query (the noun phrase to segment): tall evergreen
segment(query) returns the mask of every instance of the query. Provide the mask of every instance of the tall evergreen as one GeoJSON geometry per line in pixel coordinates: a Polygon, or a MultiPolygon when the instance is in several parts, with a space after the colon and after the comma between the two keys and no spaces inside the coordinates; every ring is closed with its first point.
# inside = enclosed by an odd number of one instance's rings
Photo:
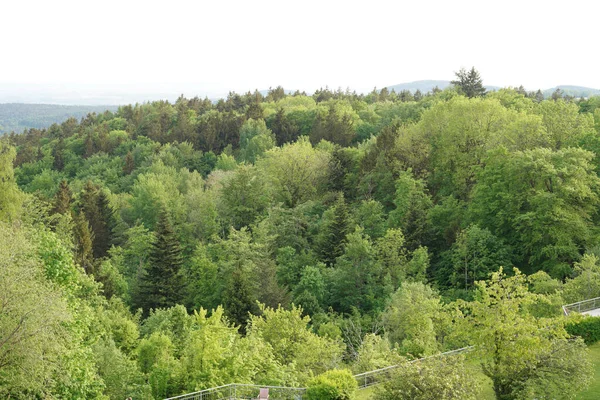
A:
{"type": "Polygon", "coordinates": [[[170,222],[167,212],[163,209],[160,213],[157,223],[155,233],[155,239],[149,257],[149,261],[147,269],[140,286],[141,303],[146,313],[151,309],[170,307],[182,303],[184,288],[182,278],[180,273],[180,269],[183,263],[182,248],[170,222]]]}
{"type": "Polygon", "coordinates": [[[80,201],[80,209],[89,223],[94,236],[93,245],[93,253],[95,258],[100,258],[106,256],[109,249],[112,243],[112,233],[114,222],[113,210],[110,205],[107,195],[101,190],[99,186],[95,185],[89,180],[85,185],[81,194],[80,201]]]}
{"type": "Polygon", "coordinates": [[[467,71],[463,68],[459,71],[455,73],[457,79],[450,82],[454,85],[469,98],[478,97],[485,95],[486,90],[482,84],[482,80],[480,76],[478,71],[472,66],[471,70],[467,71]]]}
{"type": "Polygon", "coordinates": [[[90,226],[83,213],[75,214],[73,232],[75,248],[74,254],[75,262],[89,274],[94,274],[93,244],[94,238],[90,226]]]}
{"type": "Polygon", "coordinates": [[[241,333],[245,334],[247,322],[250,314],[256,315],[259,311],[256,299],[252,294],[250,283],[241,270],[237,269],[232,273],[223,294],[225,314],[231,322],[238,326],[241,333]]]}
{"type": "Polygon", "coordinates": [[[54,198],[54,202],[52,212],[54,213],[65,214],[70,211],[73,198],[72,193],[66,180],[62,180],[59,185],[59,188],[54,198]]]}
{"type": "Polygon", "coordinates": [[[340,193],[336,202],[332,208],[332,212],[330,219],[326,220],[319,234],[319,252],[322,260],[329,266],[333,266],[337,257],[343,254],[347,236],[350,231],[350,220],[348,207],[342,193],[340,193]]]}
{"type": "Polygon", "coordinates": [[[123,168],[123,173],[127,175],[131,174],[132,172],[135,168],[135,161],[132,153],[129,151],[126,156],[125,158],[125,162],[123,168]]]}

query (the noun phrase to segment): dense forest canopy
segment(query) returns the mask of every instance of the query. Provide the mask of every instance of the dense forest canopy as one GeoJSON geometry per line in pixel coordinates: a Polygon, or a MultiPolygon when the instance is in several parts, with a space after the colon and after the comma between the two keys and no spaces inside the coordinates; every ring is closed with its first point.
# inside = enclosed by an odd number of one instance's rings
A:
{"type": "MultiPolygon", "coordinates": [[[[585,99],[564,98],[560,92],[546,101],[538,94],[510,88],[487,93],[476,70],[459,72],[452,88],[425,93],[382,89],[367,94],[319,89],[311,96],[277,87],[266,93],[232,94],[216,102],[194,97],[132,105],[6,136],[0,145],[0,294],[0,391],[1,398],[160,398],[233,382],[299,386],[331,380],[315,377],[343,367],[358,373],[417,357],[474,344],[498,399],[569,397],[589,381],[589,363],[582,341],[569,339],[559,305],[600,295],[600,177],[600,97],[585,99]]],[[[399,371],[404,380],[441,371],[466,371],[460,362],[428,366],[419,373],[407,367],[399,371]]],[[[392,382],[381,389],[380,398],[418,398],[408,390],[406,397],[384,397],[405,390],[392,382]]],[[[429,382],[465,392],[459,398],[477,398],[473,391],[449,381],[429,382]]]]}

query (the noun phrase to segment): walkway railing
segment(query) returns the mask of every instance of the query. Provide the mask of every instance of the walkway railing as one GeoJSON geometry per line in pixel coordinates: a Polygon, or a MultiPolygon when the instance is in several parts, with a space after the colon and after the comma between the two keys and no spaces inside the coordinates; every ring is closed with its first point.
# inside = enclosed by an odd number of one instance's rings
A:
{"type": "MultiPolygon", "coordinates": [[[[355,375],[356,380],[360,390],[379,383],[390,378],[391,376],[391,372],[399,367],[399,365],[393,365],[387,367],[355,375]]],[[[446,356],[463,353],[471,350],[475,346],[469,346],[438,354],[417,359],[410,361],[411,363],[413,362],[420,361],[432,358],[446,356]]]]}
{"type": "Polygon", "coordinates": [[[301,400],[305,392],[306,388],[299,388],[275,386],[271,386],[244,384],[229,384],[221,386],[183,395],[172,397],[165,400],[226,400],[249,399],[257,399],[261,388],[269,388],[269,398],[276,400],[301,400]]]}
{"type": "Polygon", "coordinates": [[[600,297],[596,297],[598,298],[589,299],[574,303],[565,305],[562,306],[564,314],[567,316],[572,312],[576,312],[581,313],[589,311],[600,308],[600,297]]]}
{"type": "MultiPolygon", "coordinates": [[[[276,386],[271,386],[244,384],[229,384],[221,386],[165,399],[166,400],[228,400],[251,399],[257,399],[261,388],[269,388],[269,398],[275,400],[302,400],[307,388],[300,388],[276,386]]],[[[390,378],[390,373],[400,365],[393,365],[387,367],[359,374],[354,376],[360,389],[366,388],[379,383],[390,378]]],[[[448,356],[465,352],[471,350],[474,346],[466,347],[410,361],[415,362],[437,357],[448,356]]]]}

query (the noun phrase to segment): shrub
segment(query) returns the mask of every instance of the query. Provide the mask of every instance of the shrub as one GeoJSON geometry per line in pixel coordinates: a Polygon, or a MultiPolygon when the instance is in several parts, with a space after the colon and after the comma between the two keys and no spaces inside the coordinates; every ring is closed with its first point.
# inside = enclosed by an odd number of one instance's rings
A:
{"type": "Polygon", "coordinates": [[[582,319],[568,322],[565,326],[566,331],[571,335],[580,337],[589,345],[600,341],[600,318],[596,317],[587,317],[582,319]]]}
{"type": "Polygon", "coordinates": [[[349,370],[343,369],[345,370],[330,370],[312,379],[308,384],[306,395],[306,400],[349,400],[354,399],[358,386],[357,382],[352,374],[349,370]]]}

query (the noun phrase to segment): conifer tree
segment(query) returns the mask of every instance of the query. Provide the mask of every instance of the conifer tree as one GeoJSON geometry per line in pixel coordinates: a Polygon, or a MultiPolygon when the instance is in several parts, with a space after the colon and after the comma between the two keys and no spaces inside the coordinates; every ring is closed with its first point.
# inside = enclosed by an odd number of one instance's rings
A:
{"type": "Polygon", "coordinates": [[[460,91],[470,98],[483,96],[485,94],[486,90],[482,84],[482,80],[480,76],[478,71],[473,67],[467,72],[463,67],[459,71],[455,73],[457,80],[451,81],[451,84],[455,85],[460,91]]]}
{"type": "Polygon", "coordinates": [[[93,266],[93,235],[90,226],[83,213],[75,214],[73,232],[75,248],[74,257],[75,257],[75,261],[79,266],[83,268],[86,273],[91,274],[95,273],[93,266]]]}
{"type": "Polygon", "coordinates": [[[54,148],[52,152],[52,154],[54,158],[53,164],[53,168],[58,171],[62,171],[63,170],[65,165],[64,160],[64,147],[65,149],[64,141],[62,137],[60,137],[58,142],[57,144],[54,148]]]}
{"type": "Polygon", "coordinates": [[[125,163],[123,167],[123,173],[126,175],[130,175],[135,168],[135,161],[132,153],[129,151],[126,156],[125,159],[125,163]]]}
{"type": "Polygon", "coordinates": [[[59,185],[59,188],[54,198],[54,205],[52,211],[54,213],[63,214],[67,214],[70,210],[72,201],[73,201],[72,193],[66,180],[62,180],[59,185]]]}
{"type": "Polygon", "coordinates": [[[94,236],[93,243],[93,253],[95,258],[100,258],[106,256],[109,249],[112,243],[113,211],[109,203],[108,197],[98,186],[89,181],[84,186],[80,199],[80,209],[89,223],[94,236]]]}
{"type": "Polygon", "coordinates": [[[333,266],[337,257],[341,256],[344,251],[344,246],[346,242],[348,233],[350,233],[350,226],[348,206],[345,201],[343,194],[340,193],[334,205],[331,210],[331,219],[325,221],[319,236],[319,252],[323,261],[329,266],[333,266]]]}
{"type": "Polygon", "coordinates": [[[155,239],[149,257],[148,267],[141,283],[140,292],[141,297],[140,302],[143,306],[145,313],[150,309],[165,308],[181,303],[183,296],[184,289],[180,269],[183,263],[182,248],[170,222],[167,211],[163,209],[160,213],[155,232],[155,239]]]}
{"type": "Polygon", "coordinates": [[[241,333],[245,335],[247,323],[250,314],[257,315],[259,311],[256,299],[252,294],[250,283],[241,270],[237,269],[232,273],[228,283],[223,294],[223,298],[225,313],[230,321],[239,327],[241,333]]]}

